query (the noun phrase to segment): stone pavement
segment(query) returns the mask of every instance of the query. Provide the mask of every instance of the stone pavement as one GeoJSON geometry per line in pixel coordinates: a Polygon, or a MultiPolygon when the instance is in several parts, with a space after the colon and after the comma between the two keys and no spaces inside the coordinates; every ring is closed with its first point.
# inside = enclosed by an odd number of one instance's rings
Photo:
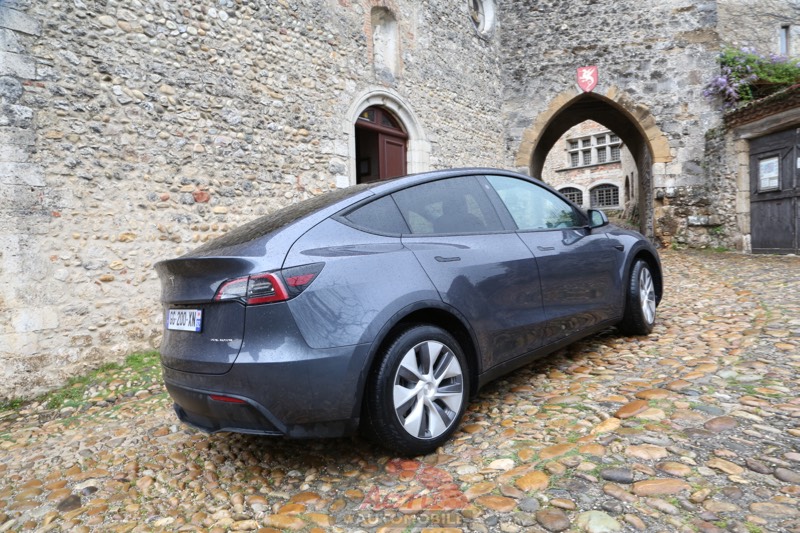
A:
{"type": "Polygon", "coordinates": [[[435,454],[410,460],[397,458],[361,439],[291,441],[227,434],[208,436],[179,425],[159,383],[125,397],[113,394],[115,383],[89,393],[104,398],[81,413],[51,413],[38,404],[0,414],[0,531],[358,531],[493,531],[800,532],[800,258],[667,251],[662,254],[666,276],[666,294],[655,331],[647,338],[622,338],[611,331],[587,339],[488,386],[471,405],[455,438],[435,454]]]}

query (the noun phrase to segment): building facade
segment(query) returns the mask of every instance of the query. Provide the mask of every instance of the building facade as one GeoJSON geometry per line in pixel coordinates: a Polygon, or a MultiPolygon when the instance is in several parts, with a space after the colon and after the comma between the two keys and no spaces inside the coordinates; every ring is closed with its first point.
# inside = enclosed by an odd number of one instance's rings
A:
{"type": "MultiPolygon", "coordinates": [[[[718,70],[720,4],[713,1],[532,2],[528,0],[174,0],[7,0],[0,5],[0,349],[0,398],[35,395],[86,369],[159,344],[162,318],[154,262],[176,256],[248,220],[328,190],[408,172],[460,166],[499,166],[541,176],[547,156],[571,127],[593,119],[629,153],[630,190],[641,231],[663,243],[742,245],[745,228],[737,222],[736,189],[711,186],[704,160],[706,132],[722,124],[721,110],[701,95],[708,78],[718,70]],[[596,86],[586,92],[576,84],[577,68],[597,65],[596,86]],[[717,227],[731,228],[722,238],[717,227]]],[[[795,46],[794,27],[789,26],[789,46],[795,46]]]]}
{"type": "Polygon", "coordinates": [[[585,208],[593,208],[616,212],[625,218],[634,219],[633,207],[638,204],[636,185],[638,181],[635,162],[631,154],[618,135],[596,122],[587,120],[571,128],[560,137],[548,155],[542,170],[541,178],[577,204],[585,208]]]}

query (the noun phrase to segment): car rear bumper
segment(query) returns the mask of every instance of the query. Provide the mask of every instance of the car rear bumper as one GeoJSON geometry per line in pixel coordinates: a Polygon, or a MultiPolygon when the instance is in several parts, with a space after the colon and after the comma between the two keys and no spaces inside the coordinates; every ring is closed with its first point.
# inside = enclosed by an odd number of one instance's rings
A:
{"type": "Polygon", "coordinates": [[[366,369],[369,344],[331,349],[315,350],[308,348],[294,358],[284,354],[262,354],[255,362],[236,362],[226,374],[214,375],[184,372],[162,365],[164,382],[175,404],[175,411],[181,421],[206,432],[213,433],[222,431],[269,435],[280,435],[297,438],[335,437],[355,433],[359,424],[362,382],[366,369]],[[243,401],[239,404],[213,399],[211,395],[220,395],[243,401]]]}

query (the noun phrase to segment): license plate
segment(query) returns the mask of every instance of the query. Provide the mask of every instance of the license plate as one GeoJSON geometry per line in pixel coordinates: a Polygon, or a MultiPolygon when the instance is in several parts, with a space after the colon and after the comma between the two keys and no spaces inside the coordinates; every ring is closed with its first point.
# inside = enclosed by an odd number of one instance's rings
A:
{"type": "Polygon", "coordinates": [[[172,330],[176,330],[197,332],[201,332],[202,320],[202,310],[196,309],[169,309],[167,319],[167,329],[172,330]]]}

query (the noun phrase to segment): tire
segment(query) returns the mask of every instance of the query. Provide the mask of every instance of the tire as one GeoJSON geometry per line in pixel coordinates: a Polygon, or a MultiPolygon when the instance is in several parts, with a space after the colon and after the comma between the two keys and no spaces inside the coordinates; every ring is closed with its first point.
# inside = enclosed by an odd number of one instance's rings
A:
{"type": "Polygon", "coordinates": [[[428,325],[418,325],[406,329],[397,336],[381,355],[381,359],[367,386],[366,413],[370,433],[383,446],[406,456],[413,456],[431,453],[448,440],[458,427],[468,401],[469,375],[466,359],[460,346],[453,336],[440,328],[428,325]]]}
{"type": "Polygon", "coordinates": [[[626,293],[625,312],[619,328],[622,333],[629,335],[647,335],[653,330],[656,316],[656,300],[654,280],[648,263],[643,260],[637,260],[632,267],[627,284],[626,293]]]}

